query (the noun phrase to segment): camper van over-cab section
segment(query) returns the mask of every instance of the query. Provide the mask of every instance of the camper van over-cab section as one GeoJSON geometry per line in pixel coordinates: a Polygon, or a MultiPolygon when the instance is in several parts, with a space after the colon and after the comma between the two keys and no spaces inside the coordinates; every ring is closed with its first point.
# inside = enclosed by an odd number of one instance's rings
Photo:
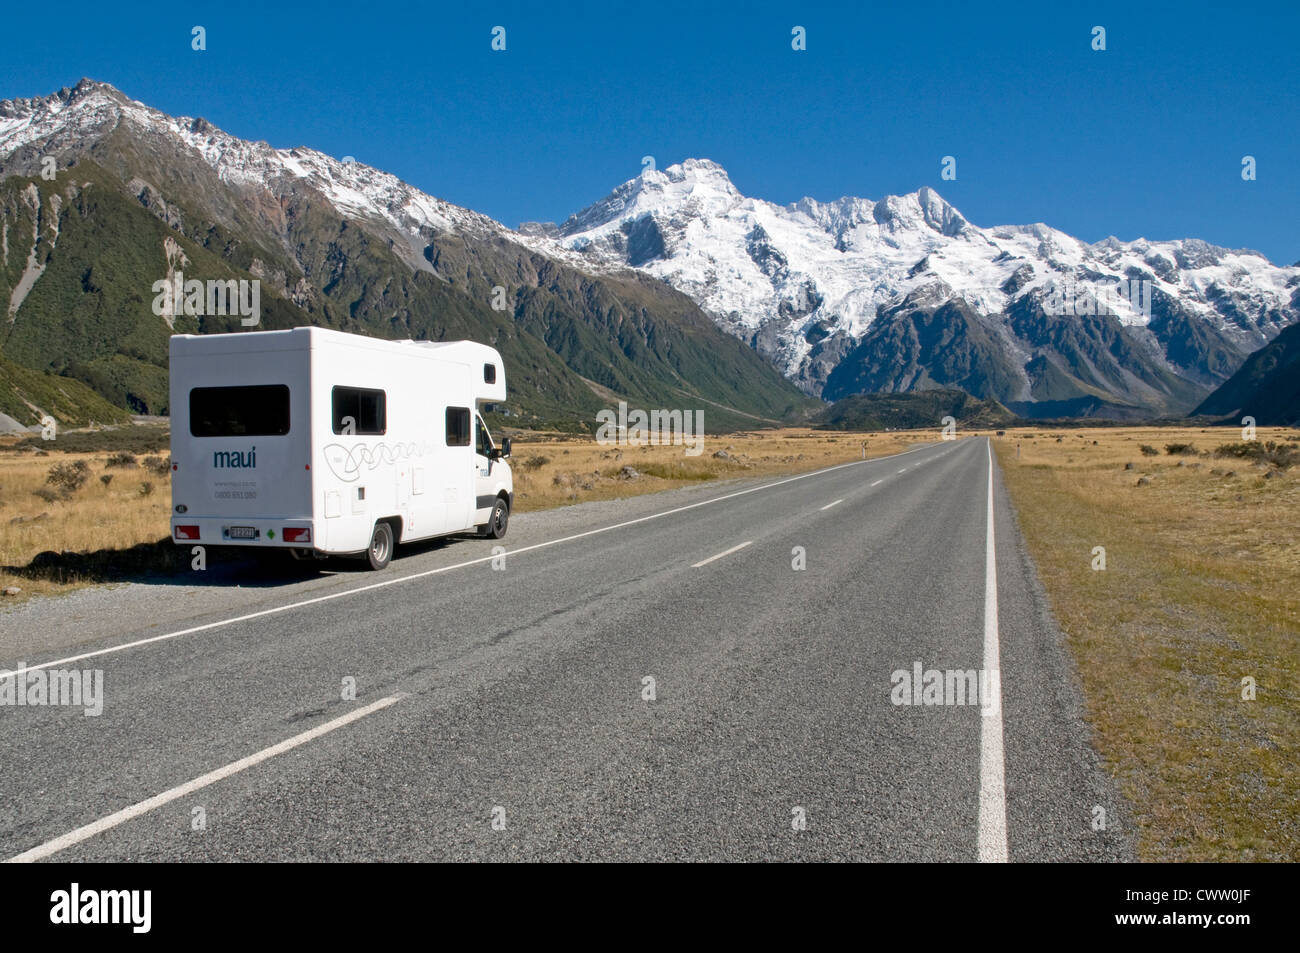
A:
{"type": "Polygon", "coordinates": [[[179,545],[285,548],[298,558],[361,555],[377,570],[387,565],[398,543],[472,531],[493,539],[505,536],[514,499],[509,440],[497,446],[481,416],[482,406],[506,400],[505,365],[496,349],[474,342],[386,341],[312,327],[291,330],[172,336],[170,343],[172,538],[179,545]]]}

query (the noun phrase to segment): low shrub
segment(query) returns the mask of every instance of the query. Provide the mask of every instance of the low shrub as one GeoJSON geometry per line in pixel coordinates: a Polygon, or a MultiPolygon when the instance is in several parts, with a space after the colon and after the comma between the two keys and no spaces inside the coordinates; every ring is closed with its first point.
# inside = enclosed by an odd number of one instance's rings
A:
{"type": "Polygon", "coordinates": [[[90,469],[85,461],[73,461],[73,462],[57,464],[50,469],[47,475],[46,483],[54,487],[62,498],[67,499],[85,484],[90,474],[90,469]]]}
{"type": "Polygon", "coordinates": [[[1215,452],[1218,457],[1232,457],[1265,463],[1284,470],[1300,461],[1300,444],[1288,443],[1280,443],[1276,441],[1246,441],[1221,445],[1215,452]]]}

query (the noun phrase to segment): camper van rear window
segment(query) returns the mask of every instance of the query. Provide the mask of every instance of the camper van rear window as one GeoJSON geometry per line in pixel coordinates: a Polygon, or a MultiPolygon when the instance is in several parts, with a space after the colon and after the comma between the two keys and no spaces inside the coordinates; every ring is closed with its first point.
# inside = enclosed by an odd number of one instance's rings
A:
{"type": "Polygon", "coordinates": [[[192,388],[190,392],[189,404],[190,432],[194,437],[231,437],[285,435],[290,430],[290,392],[287,385],[266,385],[192,388]]]}
{"type": "Polygon", "coordinates": [[[484,383],[489,384],[496,384],[496,365],[491,363],[485,363],[483,369],[483,375],[484,383]]]}
{"type": "Polygon", "coordinates": [[[334,434],[382,435],[386,433],[386,392],[378,390],[335,386],[332,390],[332,428],[334,434]]]}
{"type": "Polygon", "coordinates": [[[469,446],[471,441],[470,412],[468,408],[448,407],[446,411],[446,445],[451,446],[469,446]]]}

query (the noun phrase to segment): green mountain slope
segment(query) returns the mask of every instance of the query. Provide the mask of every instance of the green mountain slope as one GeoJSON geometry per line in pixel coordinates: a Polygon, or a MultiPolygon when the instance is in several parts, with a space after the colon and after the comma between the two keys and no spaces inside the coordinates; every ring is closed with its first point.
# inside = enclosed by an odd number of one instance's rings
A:
{"type": "Polygon", "coordinates": [[[127,423],[131,420],[129,413],[111,403],[80,381],[24,367],[0,356],[0,411],[26,427],[38,425],[46,414],[51,415],[61,427],[127,423]]]}
{"type": "Polygon", "coordinates": [[[1238,371],[1196,409],[1198,415],[1242,417],[1251,415],[1260,426],[1300,426],[1300,325],[1292,325],[1281,332],[1268,344],[1251,355],[1238,371]]]}

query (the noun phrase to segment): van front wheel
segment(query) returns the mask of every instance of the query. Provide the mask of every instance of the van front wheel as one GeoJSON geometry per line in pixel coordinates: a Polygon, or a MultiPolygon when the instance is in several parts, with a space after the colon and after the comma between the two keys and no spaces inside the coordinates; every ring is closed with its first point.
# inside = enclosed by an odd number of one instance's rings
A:
{"type": "Polygon", "coordinates": [[[509,517],[509,507],[505,499],[497,498],[494,505],[489,521],[478,529],[479,535],[486,538],[501,539],[506,535],[509,517]]]}
{"type": "Polygon", "coordinates": [[[379,522],[375,526],[367,553],[368,562],[372,570],[382,570],[390,563],[394,546],[393,532],[389,523],[379,522]]]}

